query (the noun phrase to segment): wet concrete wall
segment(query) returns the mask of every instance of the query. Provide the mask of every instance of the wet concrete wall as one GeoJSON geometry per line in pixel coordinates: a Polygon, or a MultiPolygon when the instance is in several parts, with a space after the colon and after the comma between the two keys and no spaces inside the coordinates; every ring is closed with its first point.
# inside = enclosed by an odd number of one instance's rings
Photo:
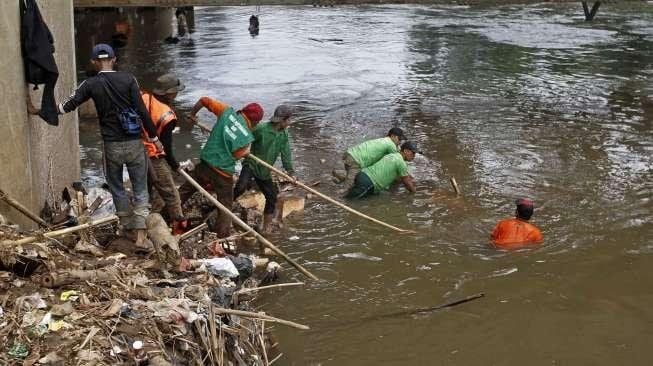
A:
{"type": "MultiPolygon", "coordinates": [[[[2,137],[0,145],[0,188],[34,212],[38,213],[51,192],[58,196],[64,186],[80,178],[80,163],[77,115],[72,113],[60,117],[60,124],[56,127],[48,125],[38,117],[28,116],[26,108],[26,97],[28,93],[36,106],[40,105],[42,87],[35,92],[25,83],[20,43],[20,18],[18,1],[0,1],[0,76],[0,122],[2,137]]],[[[55,100],[61,100],[72,92],[76,84],[73,29],[73,7],[72,0],[39,0],[38,4],[44,19],[51,31],[55,40],[55,58],[60,72],[55,91],[55,100]]],[[[0,213],[19,224],[32,224],[21,214],[0,202],[0,213]]]]}

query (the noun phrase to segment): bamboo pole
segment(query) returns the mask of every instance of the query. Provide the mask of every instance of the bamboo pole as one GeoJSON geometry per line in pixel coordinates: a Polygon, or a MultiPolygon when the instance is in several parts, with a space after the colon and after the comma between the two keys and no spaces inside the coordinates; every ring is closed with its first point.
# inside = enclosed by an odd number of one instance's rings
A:
{"type": "Polygon", "coordinates": [[[250,292],[252,292],[265,289],[278,288],[282,287],[299,286],[304,285],[304,283],[302,282],[295,282],[291,283],[284,283],[271,285],[252,288],[243,288],[237,291],[236,293],[238,294],[242,294],[250,292]]]}
{"type": "Polygon", "coordinates": [[[450,182],[457,196],[461,195],[461,192],[457,183],[456,179],[452,176],[451,178],[450,176],[450,182]]]}
{"type": "Polygon", "coordinates": [[[230,314],[257,319],[280,324],[292,327],[299,329],[306,330],[311,329],[307,326],[290,321],[266,315],[267,314],[239,310],[223,308],[214,308],[214,313],[230,314]]]}
{"type": "Polygon", "coordinates": [[[182,241],[203,230],[209,227],[206,223],[203,223],[185,233],[184,233],[179,236],[179,241],[182,241]]]}
{"type": "Polygon", "coordinates": [[[318,280],[318,278],[304,268],[285,253],[253,229],[234,214],[214,197],[210,194],[189,175],[184,170],[180,170],[180,174],[190,183],[203,195],[224,213],[231,217],[236,223],[248,232],[252,233],[259,241],[282,257],[300,272],[313,280],[318,280]]]}
{"type": "Polygon", "coordinates": [[[17,201],[9,196],[7,193],[0,189],[0,199],[4,200],[8,204],[13,207],[27,217],[41,226],[47,228],[49,225],[42,219],[38,216],[27,209],[27,208],[17,201]]]}
{"type": "Polygon", "coordinates": [[[259,158],[250,153],[247,157],[253,160],[259,164],[269,169],[282,177],[291,181],[298,186],[307,191],[319,197],[344,209],[349,212],[373,222],[391,229],[401,233],[414,233],[414,231],[399,228],[364,214],[332,198],[327,196],[287,175],[283,172],[259,158]]]}
{"type": "MultiPolygon", "coordinates": [[[[43,233],[43,236],[47,238],[52,238],[61,236],[78,231],[86,229],[97,226],[103,225],[118,220],[118,216],[112,215],[104,218],[69,228],[62,229],[43,233]]],[[[9,240],[2,242],[7,244],[20,245],[30,243],[37,241],[40,237],[36,236],[32,236],[13,241],[9,240]]]]}

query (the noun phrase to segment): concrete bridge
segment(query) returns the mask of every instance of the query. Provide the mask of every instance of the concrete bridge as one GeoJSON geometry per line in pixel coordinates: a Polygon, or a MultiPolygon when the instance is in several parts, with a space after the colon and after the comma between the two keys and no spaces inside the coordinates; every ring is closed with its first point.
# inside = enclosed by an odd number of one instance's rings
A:
{"type": "MultiPolygon", "coordinates": [[[[194,6],[242,6],[265,5],[311,5],[315,3],[326,2],[317,0],[73,0],[74,6],[79,8],[88,7],[171,7],[194,6]]],[[[343,4],[416,4],[449,4],[468,5],[483,4],[492,5],[515,4],[521,4],[545,2],[546,0],[329,0],[328,3],[343,4]]],[[[646,0],[602,0],[597,2],[605,4],[629,2],[646,2],[646,0]]],[[[584,1],[579,0],[547,0],[553,2],[574,2],[579,3],[584,1]]],[[[594,0],[586,0],[590,3],[594,3],[594,0]]]]}

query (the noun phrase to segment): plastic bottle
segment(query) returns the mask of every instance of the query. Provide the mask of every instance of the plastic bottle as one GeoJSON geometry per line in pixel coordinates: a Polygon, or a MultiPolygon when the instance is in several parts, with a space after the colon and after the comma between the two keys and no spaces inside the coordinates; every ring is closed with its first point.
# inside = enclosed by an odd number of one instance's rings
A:
{"type": "Polygon", "coordinates": [[[134,351],[134,357],[135,365],[138,366],[145,366],[149,364],[149,358],[146,352],[143,348],[143,342],[141,341],[134,341],[132,347],[134,351]]]}

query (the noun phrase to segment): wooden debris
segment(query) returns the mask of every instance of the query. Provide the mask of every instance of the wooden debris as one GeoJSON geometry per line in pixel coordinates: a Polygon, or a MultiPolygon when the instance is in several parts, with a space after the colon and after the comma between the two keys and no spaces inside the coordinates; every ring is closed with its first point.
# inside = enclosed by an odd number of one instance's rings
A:
{"type": "MultiPolygon", "coordinates": [[[[3,226],[0,259],[16,262],[29,255],[41,265],[32,275],[17,281],[11,272],[0,272],[0,305],[4,311],[0,337],[5,341],[0,347],[0,365],[4,362],[8,350],[16,341],[28,349],[28,356],[17,364],[95,365],[124,364],[134,363],[131,347],[134,341],[142,341],[151,365],[166,366],[181,364],[196,365],[270,365],[281,357],[265,323],[276,323],[307,330],[307,326],[253,311],[251,304],[259,290],[296,286],[300,283],[264,286],[271,278],[269,268],[279,269],[279,264],[247,254],[253,265],[243,264],[241,256],[227,256],[239,272],[232,280],[219,273],[183,273],[179,277],[161,278],[160,260],[140,257],[131,252],[131,244],[102,246],[94,245],[96,235],[116,231],[98,228],[115,222],[115,216],[59,230],[30,233],[26,238],[17,230],[13,233],[3,226]],[[21,306],[18,299],[33,298],[44,302],[43,308],[21,306]]],[[[198,244],[188,239],[180,249],[178,238],[172,236],[160,215],[152,215],[147,222],[150,239],[163,251],[174,255],[198,244]]],[[[85,207],[85,200],[76,192],[71,201],[73,209],[86,215],[94,209],[85,207]]],[[[253,233],[246,231],[232,237],[216,240],[220,247],[225,240],[234,240],[253,233]]]]}
{"type": "Polygon", "coordinates": [[[33,213],[29,210],[23,205],[19,202],[12,198],[5,192],[0,188],[0,198],[8,204],[13,207],[27,217],[38,224],[43,227],[48,227],[47,223],[37,215],[33,213]]]}
{"type": "Polygon", "coordinates": [[[284,219],[291,214],[297,212],[303,212],[305,204],[305,197],[301,195],[294,193],[282,193],[278,195],[277,207],[279,218],[284,219]]]}

